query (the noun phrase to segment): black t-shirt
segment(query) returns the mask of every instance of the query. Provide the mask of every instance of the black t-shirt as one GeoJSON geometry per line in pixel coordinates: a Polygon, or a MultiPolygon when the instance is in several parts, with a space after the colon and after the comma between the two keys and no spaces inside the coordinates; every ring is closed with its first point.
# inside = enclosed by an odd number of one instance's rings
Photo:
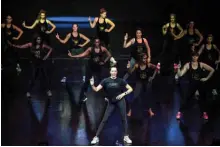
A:
{"type": "Polygon", "coordinates": [[[113,79],[109,77],[110,78],[106,78],[99,84],[102,85],[104,90],[106,94],[108,99],[112,102],[116,102],[119,100],[116,100],[116,97],[122,93],[125,88],[127,84],[128,83],[124,80],[120,78],[113,79]]]}

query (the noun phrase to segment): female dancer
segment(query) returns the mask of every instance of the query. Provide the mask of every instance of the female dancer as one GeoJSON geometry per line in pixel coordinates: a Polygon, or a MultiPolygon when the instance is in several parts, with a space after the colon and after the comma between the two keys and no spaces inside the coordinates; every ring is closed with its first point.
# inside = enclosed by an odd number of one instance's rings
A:
{"type": "Polygon", "coordinates": [[[189,61],[190,61],[189,56],[190,58],[190,55],[194,49],[196,47],[200,45],[203,40],[203,36],[202,35],[199,31],[199,30],[194,27],[194,22],[192,21],[191,20],[187,26],[187,29],[186,29],[179,35],[174,38],[174,40],[180,39],[185,36],[185,40],[184,44],[187,46],[184,46],[184,50],[182,51],[181,55],[184,54],[183,56],[183,60],[182,64],[184,64],[189,61]],[[199,40],[197,39],[198,37],[199,39],[199,40]]]}
{"type": "Polygon", "coordinates": [[[50,34],[54,31],[56,27],[51,21],[46,18],[46,11],[44,10],[40,10],[39,15],[38,13],[38,17],[35,21],[31,26],[27,26],[24,21],[22,25],[24,25],[22,26],[28,29],[32,29],[37,28],[37,32],[36,33],[43,39],[42,41],[46,44],[50,45],[49,34],[50,34]],[[49,27],[48,24],[52,27],[51,30],[48,30],[49,27]]]}
{"type": "Polygon", "coordinates": [[[3,34],[4,40],[3,57],[3,67],[5,63],[5,62],[9,61],[16,62],[16,68],[17,72],[20,72],[21,70],[18,60],[19,57],[18,56],[16,52],[9,44],[10,43],[14,43],[14,40],[19,40],[23,33],[23,31],[18,27],[12,23],[13,20],[11,16],[9,15],[7,15],[6,18],[5,23],[2,23],[1,26],[3,34]],[[16,37],[16,32],[18,32],[18,34],[16,37]],[[17,61],[14,61],[15,60],[17,61]]]}
{"type": "MultiPolygon", "coordinates": [[[[78,24],[73,24],[72,27],[72,33],[67,34],[65,38],[66,39],[61,39],[57,33],[56,37],[62,44],[66,44],[69,40],[71,41],[70,44],[70,48],[69,52],[70,51],[72,55],[77,55],[83,53],[84,51],[83,47],[87,45],[90,41],[91,40],[84,35],[80,33],[79,34],[78,28],[78,24]],[[83,43],[82,44],[82,39],[86,41],[83,43]]],[[[83,81],[85,81],[85,62],[86,61],[82,60],[83,61],[81,67],[82,67],[83,81]]],[[[61,81],[62,82],[66,82],[66,77],[63,77],[61,81]]]]}
{"type": "Polygon", "coordinates": [[[165,61],[168,67],[169,66],[172,64],[174,64],[174,68],[178,63],[178,58],[177,54],[178,52],[177,47],[177,43],[175,39],[173,39],[180,35],[178,34],[182,34],[183,30],[181,26],[176,21],[176,15],[174,14],[170,14],[170,22],[164,25],[163,25],[162,29],[162,33],[165,37],[163,45],[163,50],[160,56],[165,59],[166,59],[165,61]],[[177,34],[177,32],[178,31],[181,33],[177,34]]]}
{"type": "MultiPolygon", "coordinates": [[[[142,59],[137,63],[135,65],[130,71],[130,73],[133,73],[136,69],[136,77],[137,75],[136,81],[136,85],[134,93],[134,100],[136,100],[136,98],[140,96],[141,92],[147,92],[148,86],[148,84],[152,82],[152,81],[155,77],[158,70],[156,65],[149,63],[149,59],[145,53],[143,53],[140,58],[142,59]],[[154,69],[154,72],[152,77],[150,77],[150,69],[154,69]]],[[[151,102],[149,101],[150,104],[149,111],[150,116],[153,116],[154,114],[151,108],[152,108],[151,102]]],[[[130,116],[131,116],[131,107],[130,105],[129,111],[127,115],[130,116]]],[[[129,67],[131,65],[128,65],[128,69],[129,67]]],[[[125,78],[124,80],[126,80],[125,78]]]]}
{"type": "Polygon", "coordinates": [[[124,142],[130,144],[132,143],[128,135],[128,128],[126,112],[126,105],[124,97],[133,91],[132,87],[125,81],[122,79],[117,77],[117,72],[118,72],[116,67],[111,67],[110,72],[110,77],[103,80],[102,81],[96,88],[94,85],[94,78],[91,79],[90,82],[91,85],[93,90],[96,92],[101,91],[99,90],[104,89],[104,90],[107,95],[108,100],[109,98],[109,103],[105,111],[105,112],[104,116],[100,124],[96,133],[96,135],[91,142],[91,144],[96,144],[99,142],[99,138],[98,137],[109,117],[112,113],[116,106],[117,107],[120,109],[124,130],[124,142]],[[122,92],[126,87],[127,91],[126,92],[122,92]]]}
{"type": "Polygon", "coordinates": [[[182,115],[182,113],[186,108],[191,106],[192,102],[192,98],[197,90],[199,91],[200,95],[199,101],[200,105],[200,108],[203,113],[203,118],[207,120],[208,119],[207,108],[206,94],[206,90],[204,87],[204,82],[205,82],[210,79],[214,72],[214,69],[208,65],[204,63],[198,61],[199,54],[195,52],[192,55],[192,61],[188,63],[185,64],[182,70],[178,69],[177,75],[180,77],[186,74],[187,71],[189,71],[190,78],[189,81],[190,82],[188,87],[189,89],[188,94],[185,101],[186,102],[182,101],[179,111],[176,116],[177,119],[180,119],[182,115]],[[202,77],[203,73],[202,74],[204,68],[205,70],[209,71],[209,72],[208,76],[204,78],[202,77]]]}
{"type": "Polygon", "coordinates": [[[112,31],[114,29],[115,25],[110,19],[106,18],[107,14],[107,11],[103,8],[101,9],[100,10],[100,15],[99,17],[95,17],[94,21],[92,23],[90,16],[89,19],[88,18],[91,28],[95,28],[93,27],[97,26],[97,36],[100,40],[103,44],[104,42],[104,46],[109,49],[110,45],[109,37],[108,33],[112,31]],[[110,25],[110,28],[106,27],[109,25],[110,25]]]}
{"type": "MultiPolygon", "coordinates": [[[[216,45],[214,44],[213,43],[213,35],[211,34],[209,34],[207,38],[207,44],[203,44],[201,47],[199,51],[199,53],[201,56],[201,61],[211,66],[212,68],[217,69],[217,66],[220,62],[220,52],[216,45]]],[[[216,72],[215,72],[213,76],[209,82],[210,86],[208,87],[212,88],[212,93],[215,95],[217,95],[217,90],[216,90],[218,82],[217,77],[218,76],[216,72]]]]}
{"type": "Polygon", "coordinates": [[[23,49],[30,48],[30,52],[32,56],[32,77],[30,81],[29,88],[28,86],[28,91],[26,94],[26,95],[29,99],[31,96],[31,94],[30,93],[34,85],[37,78],[42,74],[42,76],[45,78],[42,78],[42,81],[44,81],[44,85],[47,91],[46,91],[48,96],[52,96],[51,89],[50,91],[49,84],[49,80],[47,75],[47,71],[46,64],[45,62],[51,53],[52,52],[52,48],[44,44],[43,43],[41,36],[35,36],[34,39],[35,40],[31,43],[27,43],[23,45],[13,45],[12,43],[12,46],[18,48],[23,49]]]}
{"type": "MultiPolygon", "coordinates": [[[[132,44],[133,46],[131,53],[130,65],[130,69],[133,69],[134,65],[135,65],[136,61],[139,61],[140,55],[142,53],[147,53],[149,62],[151,59],[151,52],[148,42],[146,38],[142,38],[142,33],[141,29],[137,29],[136,32],[136,38],[132,38],[129,42],[127,42],[128,36],[127,32],[124,38],[124,42],[123,47],[126,48],[130,47],[132,44]]],[[[127,78],[129,75],[129,73],[127,73],[124,78],[127,78]]]]}
{"type": "Polygon", "coordinates": [[[85,57],[90,55],[90,59],[89,59],[86,71],[85,84],[84,82],[82,93],[79,95],[83,96],[82,102],[83,101],[84,103],[87,99],[87,98],[85,94],[87,92],[89,84],[89,79],[90,81],[91,77],[96,75],[98,79],[100,78],[101,74],[102,67],[109,59],[112,60],[111,55],[111,53],[104,47],[100,45],[100,41],[99,39],[95,39],[94,44],[92,47],[90,47],[84,52],[80,54],[76,55],[72,55],[70,51],[68,54],[69,56],[73,58],[78,58],[85,57]],[[104,58],[107,54],[107,56],[104,60],[104,58]]]}

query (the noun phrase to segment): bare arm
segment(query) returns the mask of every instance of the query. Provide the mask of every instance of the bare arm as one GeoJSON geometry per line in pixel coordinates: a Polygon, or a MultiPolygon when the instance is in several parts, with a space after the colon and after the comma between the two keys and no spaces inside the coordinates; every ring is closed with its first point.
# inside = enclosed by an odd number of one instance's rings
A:
{"type": "Polygon", "coordinates": [[[220,51],[215,44],[214,46],[213,44],[214,49],[218,52],[218,59],[217,61],[219,64],[220,60],[220,51]]]}
{"type": "Polygon", "coordinates": [[[150,67],[150,68],[154,69],[154,74],[153,72],[152,78],[154,79],[158,71],[157,66],[153,64],[149,63],[150,67]]]}
{"type": "Polygon", "coordinates": [[[85,57],[89,55],[91,51],[91,47],[90,46],[87,50],[82,53],[78,55],[74,55],[74,57],[69,51],[68,55],[73,58],[78,58],[85,57]]]}
{"type": "Polygon", "coordinates": [[[147,39],[144,38],[144,42],[147,49],[148,57],[150,60],[151,58],[151,50],[148,42],[147,39]]]}
{"type": "Polygon", "coordinates": [[[82,34],[78,34],[81,36],[79,37],[85,40],[85,41],[82,45],[82,47],[86,46],[90,41],[90,39],[84,35],[82,34]]]}
{"type": "Polygon", "coordinates": [[[15,25],[11,26],[19,33],[17,37],[15,39],[17,40],[22,36],[23,32],[20,28],[15,25]]]}
{"type": "Polygon", "coordinates": [[[111,26],[108,30],[107,32],[111,32],[114,28],[115,26],[114,21],[113,23],[110,19],[106,19],[106,23],[110,25],[111,26]]]}
{"type": "Polygon", "coordinates": [[[56,27],[50,20],[46,20],[47,23],[52,27],[50,31],[48,32],[51,33],[56,29],[56,27]]]}
{"type": "Polygon", "coordinates": [[[183,30],[181,26],[177,23],[177,28],[179,29],[180,33],[177,35],[175,36],[178,36],[183,33],[183,30]]]}
{"type": "Polygon", "coordinates": [[[103,86],[99,84],[96,88],[94,85],[91,85],[92,89],[96,92],[100,91],[103,87],[103,86]]]}
{"type": "Polygon", "coordinates": [[[111,54],[105,47],[101,47],[103,52],[105,52],[107,55],[106,59],[104,61],[105,63],[110,59],[112,55],[111,54]]]}
{"type": "Polygon", "coordinates": [[[203,44],[200,48],[198,52],[199,55],[201,55],[205,47],[205,44],[203,44]]]}
{"type": "Polygon", "coordinates": [[[137,69],[139,65],[138,64],[134,64],[136,65],[131,69],[129,69],[129,73],[131,74],[137,69]]]}
{"type": "Polygon", "coordinates": [[[209,71],[209,73],[207,77],[206,76],[206,80],[210,79],[214,72],[214,69],[210,66],[204,63],[200,63],[201,67],[208,71],[209,71]]]}
{"type": "Polygon", "coordinates": [[[24,26],[22,27],[24,27],[28,29],[33,29],[39,22],[40,21],[36,20],[35,21],[31,26],[27,26],[24,21],[22,25],[24,26]]]}
{"type": "Polygon", "coordinates": [[[61,39],[57,33],[56,38],[63,44],[68,43],[66,42],[70,39],[71,35],[70,33],[66,35],[65,39],[61,39]]]}
{"type": "Polygon", "coordinates": [[[44,55],[46,56],[42,59],[45,60],[48,58],[52,51],[52,48],[50,46],[43,44],[43,48],[48,49],[49,50],[47,54],[48,55],[44,55]]]}
{"type": "Polygon", "coordinates": [[[169,23],[168,23],[164,25],[163,24],[162,30],[162,34],[165,35],[166,35],[168,27],[169,27],[169,23]]]}
{"type": "Polygon", "coordinates": [[[124,40],[123,48],[127,48],[131,46],[133,43],[134,45],[135,39],[133,39],[135,38],[131,39],[128,43],[127,40],[124,40]]]}
{"type": "Polygon", "coordinates": [[[90,16],[89,19],[90,27],[93,28],[95,27],[98,20],[98,17],[95,17],[94,21],[92,23],[90,16]]]}
{"type": "Polygon", "coordinates": [[[187,34],[187,30],[184,30],[182,33],[176,36],[176,39],[180,39],[186,35],[187,34]]]}
{"type": "Polygon", "coordinates": [[[13,47],[21,49],[26,49],[32,47],[32,43],[25,43],[27,44],[19,45],[12,45],[13,47]]]}
{"type": "Polygon", "coordinates": [[[122,92],[123,96],[125,96],[129,94],[133,91],[133,89],[128,83],[126,86],[127,92],[126,90],[123,94],[122,92]]]}
{"type": "Polygon", "coordinates": [[[185,74],[189,69],[189,63],[186,63],[182,69],[180,69],[182,70],[178,69],[177,75],[180,77],[184,75],[185,75],[185,74]]]}
{"type": "Polygon", "coordinates": [[[198,41],[197,45],[201,45],[200,44],[203,40],[203,36],[199,31],[198,29],[195,29],[195,33],[199,38],[199,43],[198,41]]]}

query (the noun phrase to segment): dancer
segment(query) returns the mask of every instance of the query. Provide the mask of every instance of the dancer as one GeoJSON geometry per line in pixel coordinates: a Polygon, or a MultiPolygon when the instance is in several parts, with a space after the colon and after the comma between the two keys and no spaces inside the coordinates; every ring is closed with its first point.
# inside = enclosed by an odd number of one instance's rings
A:
{"type": "Polygon", "coordinates": [[[110,48],[110,44],[109,33],[110,32],[114,29],[115,25],[110,19],[106,18],[107,14],[107,11],[103,8],[101,9],[100,10],[100,15],[99,17],[95,17],[94,21],[92,23],[90,16],[89,19],[88,18],[91,28],[95,28],[93,27],[97,26],[97,36],[100,40],[102,44],[103,43],[105,47],[109,49],[110,48]],[[108,25],[110,25],[110,28],[108,28],[108,25]]]}
{"type": "MultiPolygon", "coordinates": [[[[79,34],[78,28],[78,24],[73,24],[72,27],[72,33],[68,33],[65,38],[66,39],[61,39],[57,33],[56,37],[62,44],[66,44],[69,40],[71,41],[69,47],[70,45],[70,50],[68,51],[70,51],[72,55],[77,55],[83,53],[84,51],[83,47],[85,47],[90,41],[90,39],[84,35],[80,33],[79,34]],[[82,39],[86,41],[83,44],[82,39]]],[[[85,81],[85,60],[80,60],[82,61],[81,64],[82,69],[83,81],[85,81]]],[[[66,82],[66,77],[63,77],[61,81],[62,82],[66,82]]]]}
{"type": "Polygon", "coordinates": [[[92,47],[90,47],[84,52],[80,54],[76,55],[72,55],[70,51],[68,54],[69,56],[73,58],[80,58],[85,57],[90,55],[90,60],[89,58],[88,64],[86,70],[86,75],[85,80],[82,91],[81,92],[80,96],[83,97],[82,102],[84,102],[88,99],[87,98],[85,94],[87,92],[89,84],[89,80],[90,80],[92,76],[97,76],[98,79],[100,79],[101,75],[102,66],[106,65],[105,64],[109,59],[112,60],[111,53],[104,47],[100,45],[100,40],[97,38],[96,38],[92,47]],[[107,56],[104,60],[104,58],[107,54],[107,56]]]}
{"type": "Polygon", "coordinates": [[[182,64],[184,64],[189,61],[190,61],[190,54],[194,51],[195,47],[199,46],[203,40],[203,36],[198,29],[194,27],[194,22],[192,21],[191,20],[187,26],[187,29],[186,29],[180,34],[173,39],[176,40],[180,39],[185,36],[184,44],[185,44],[182,52],[181,55],[183,57],[182,62],[183,60],[182,64]],[[199,39],[199,40],[197,39],[198,37],[199,39]]]}
{"type": "Polygon", "coordinates": [[[15,40],[19,40],[23,33],[23,31],[17,26],[12,23],[13,20],[11,16],[9,15],[7,15],[6,18],[5,23],[2,23],[1,26],[3,34],[4,41],[3,53],[3,68],[7,63],[5,62],[12,62],[12,64],[16,63],[16,68],[17,72],[21,72],[21,70],[19,62],[19,58],[16,51],[8,44],[10,43],[14,43],[15,40]],[[18,35],[16,36],[17,33],[15,32],[18,32],[18,35]]]}
{"type": "Polygon", "coordinates": [[[176,37],[180,34],[182,34],[183,30],[181,26],[176,21],[176,15],[174,14],[170,14],[170,22],[164,25],[163,25],[162,29],[162,33],[165,37],[163,45],[163,50],[161,54],[160,53],[160,58],[164,60],[164,63],[162,62],[160,63],[164,64],[165,64],[165,66],[164,68],[168,67],[173,64],[175,69],[176,65],[177,66],[179,58],[178,60],[178,58],[177,41],[173,38],[178,38],[176,37]],[[179,30],[179,34],[178,35],[177,33],[179,30]]]}
{"type": "Polygon", "coordinates": [[[188,90],[189,88],[188,94],[185,100],[183,99],[181,103],[181,106],[178,113],[177,112],[176,118],[179,119],[181,118],[183,112],[192,105],[192,98],[197,90],[199,91],[200,95],[199,101],[201,112],[203,112],[203,117],[206,121],[208,119],[207,108],[206,94],[206,90],[204,86],[204,82],[208,81],[210,79],[214,72],[214,69],[208,65],[204,63],[200,62],[198,62],[199,54],[196,52],[195,51],[192,55],[192,61],[184,65],[183,69],[178,69],[177,75],[180,77],[184,75],[189,71],[189,74],[190,76],[188,90]],[[204,68],[205,70],[209,71],[209,72],[208,76],[204,78],[202,77],[203,73],[202,74],[204,68]]]}
{"type": "Polygon", "coordinates": [[[16,45],[12,44],[13,47],[23,49],[30,48],[30,52],[32,56],[32,60],[31,58],[32,64],[32,77],[30,81],[29,88],[28,86],[28,91],[26,94],[26,95],[29,99],[31,96],[31,94],[30,93],[34,85],[36,80],[40,75],[43,76],[42,81],[44,81],[44,85],[48,96],[52,96],[51,89],[50,91],[49,84],[49,80],[47,74],[46,61],[50,54],[51,54],[52,50],[52,48],[43,43],[41,36],[36,35],[35,37],[34,35],[34,39],[32,43],[27,43],[23,45],[16,45]]]}
{"type": "Polygon", "coordinates": [[[51,21],[46,18],[46,11],[44,10],[40,10],[39,15],[38,13],[38,17],[35,21],[31,26],[27,26],[25,22],[25,20],[22,25],[24,25],[22,26],[28,29],[32,29],[37,28],[37,32],[36,32],[43,40],[42,39],[43,43],[44,43],[48,45],[50,45],[50,43],[49,34],[50,34],[54,31],[56,27],[51,21]],[[48,30],[50,24],[51,28],[52,26],[51,30],[48,30]]]}
{"type": "MultiPolygon", "coordinates": [[[[151,50],[149,46],[148,42],[146,38],[142,38],[142,33],[141,29],[138,28],[136,31],[136,38],[132,38],[129,42],[127,42],[128,36],[127,32],[124,38],[124,42],[123,47],[126,48],[130,47],[132,44],[133,46],[131,53],[130,66],[130,70],[133,69],[134,66],[136,62],[139,62],[140,54],[143,53],[147,53],[149,62],[150,62],[151,58],[151,50]]],[[[123,77],[126,79],[129,75],[129,73],[125,73],[127,74],[123,77]]]]}
{"type": "MultiPolygon", "coordinates": [[[[201,61],[209,65],[213,68],[217,70],[218,65],[220,62],[220,51],[214,43],[213,45],[213,35],[211,34],[209,34],[207,38],[207,44],[203,44],[200,49],[199,52],[199,53],[201,56],[201,61]]],[[[218,82],[217,78],[218,78],[217,72],[215,72],[213,76],[209,82],[209,88],[212,88],[212,93],[215,95],[217,95],[217,90],[216,90],[218,82]]]]}
{"type": "MultiPolygon", "coordinates": [[[[130,73],[133,73],[136,69],[136,85],[134,93],[134,97],[133,101],[137,100],[137,97],[139,97],[143,91],[144,93],[148,91],[148,84],[150,84],[155,77],[158,71],[157,66],[150,63],[149,64],[149,59],[145,53],[142,53],[140,57],[141,60],[137,63],[135,65],[131,71],[130,69],[130,73]],[[153,75],[151,77],[150,74],[150,69],[153,69],[154,71],[153,75]]],[[[154,116],[154,114],[152,110],[152,102],[150,101],[148,102],[149,106],[149,112],[150,116],[154,116]]],[[[127,115],[130,116],[131,116],[131,107],[130,105],[129,111],[127,115]]],[[[128,69],[130,67],[129,63],[128,65],[128,69]]],[[[125,78],[124,80],[126,80],[125,78]]],[[[146,98],[145,96],[144,98],[146,98]]]]}
{"type": "Polygon", "coordinates": [[[103,129],[103,128],[109,117],[112,113],[115,108],[118,107],[120,110],[121,115],[123,123],[124,131],[124,142],[130,144],[132,143],[128,135],[128,128],[126,112],[126,105],[124,97],[133,91],[132,87],[125,81],[122,79],[117,77],[117,74],[118,72],[116,67],[111,67],[110,70],[110,77],[103,80],[102,81],[96,88],[94,85],[94,78],[91,79],[90,82],[91,85],[93,90],[96,92],[101,91],[99,90],[104,89],[105,92],[109,101],[107,108],[106,108],[104,116],[100,124],[96,133],[96,135],[91,142],[91,144],[96,144],[99,142],[99,138],[98,137],[103,129]],[[122,92],[126,87],[127,91],[123,92],[122,92]]]}

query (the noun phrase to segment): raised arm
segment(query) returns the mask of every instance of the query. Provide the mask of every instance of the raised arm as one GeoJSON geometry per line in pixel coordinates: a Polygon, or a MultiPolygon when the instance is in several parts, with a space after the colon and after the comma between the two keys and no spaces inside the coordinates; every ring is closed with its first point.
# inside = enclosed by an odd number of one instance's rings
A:
{"type": "Polygon", "coordinates": [[[127,43],[128,36],[127,32],[124,38],[123,48],[127,48],[131,46],[133,43],[134,45],[135,39],[133,38],[128,42],[127,43]]]}
{"type": "Polygon", "coordinates": [[[65,39],[61,39],[58,33],[57,32],[56,38],[63,44],[68,43],[66,42],[70,39],[71,35],[70,33],[66,35],[65,39]]]}
{"type": "Polygon", "coordinates": [[[177,75],[180,77],[184,75],[185,75],[185,74],[189,69],[189,63],[186,63],[182,69],[181,68],[181,71],[179,67],[178,70],[177,75]]]}
{"type": "Polygon", "coordinates": [[[205,47],[205,44],[203,44],[200,48],[198,52],[199,55],[201,55],[205,47]]]}
{"type": "Polygon", "coordinates": [[[82,38],[84,40],[86,41],[80,46],[82,47],[86,46],[90,41],[90,39],[84,35],[80,33],[79,36],[80,34],[80,38],[82,38]]]}
{"type": "Polygon", "coordinates": [[[199,42],[194,45],[199,46],[203,40],[203,36],[199,31],[198,29],[195,29],[195,33],[199,38],[199,42]]]}
{"type": "Polygon", "coordinates": [[[25,43],[27,44],[19,45],[13,45],[15,44],[11,45],[16,48],[22,49],[26,49],[32,47],[32,43],[25,43]]]}
{"type": "Polygon", "coordinates": [[[201,81],[206,81],[210,79],[213,74],[215,70],[210,66],[204,63],[200,63],[201,67],[208,71],[209,71],[209,73],[207,77],[206,78],[202,78],[201,81]]]}
{"type": "Polygon", "coordinates": [[[35,21],[31,26],[27,26],[25,23],[25,21],[22,23],[23,27],[27,28],[28,29],[33,29],[39,22],[40,21],[36,20],[35,21]]]}
{"type": "Polygon", "coordinates": [[[80,54],[76,55],[73,56],[69,51],[68,56],[72,57],[73,58],[78,58],[85,57],[89,55],[91,51],[91,47],[90,46],[87,50],[80,54]]]}
{"type": "Polygon", "coordinates": [[[147,49],[148,58],[151,59],[151,50],[148,42],[146,38],[144,38],[144,42],[147,49]]]}
{"type": "Polygon", "coordinates": [[[89,15],[89,20],[88,18],[90,25],[90,27],[93,28],[95,27],[98,20],[98,17],[95,17],[94,21],[92,22],[90,17],[89,15]]]}
{"type": "Polygon", "coordinates": [[[18,36],[13,38],[15,40],[17,40],[22,36],[23,32],[20,28],[15,25],[12,25],[13,28],[18,32],[18,36]]]}
{"type": "Polygon", "coordinates": [[[169,23],[168,23],[164,25],[163,24],[162,30],[162,34],[165,35],[167,34],[167,30],[169,26],[169,23]]]}
{"type": "Polygon", "coordinates": [[[52,27],[50,31],[48,31],[49,34],[53,32],[56,28],[56,27],[50,20],[46,20],[47,23],[52,27]]]}
{"type": "Polygon", "coordinates": [[[105,31],[107,32],[111,32],[114,28],[115,26],[114,21],[113,23],[110,19],[106,19],[106,23],[110,25],[110,28],[105,31]]]}
{"type": "Polygon", "coordinates": [[[43,44],[43,48],[48,50],[48,52],[43,59],[44,60],[46,60],[50,55],[52,51],[52,48],[50,46],[43,44]]]}
{"type": "Polygon", "coordinates": [[[216,64],[220,63],[220,51],[215,44],[214,46],[213,44],[214,49],[218,52],[218,61],[217,59],[216,64]]]}

